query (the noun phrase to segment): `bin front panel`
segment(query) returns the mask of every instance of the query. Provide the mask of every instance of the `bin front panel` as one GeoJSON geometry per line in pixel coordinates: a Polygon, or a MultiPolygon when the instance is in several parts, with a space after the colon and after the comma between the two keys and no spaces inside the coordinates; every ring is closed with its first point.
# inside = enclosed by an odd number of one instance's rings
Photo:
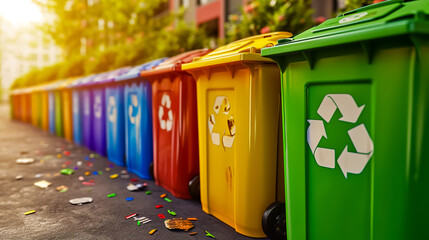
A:
{"type": "Polygon", "coordinates": [[[106,109],[107,141],[107,155],[109,160],[120,166],[125,166],[125,138],[124,107],[123,86],[116,86],[112,87],[106,87],[105,92],[106,109]]]}
{"type": "Polygon", "coordinates": [[[73,139],[75,143],[81,145],[83,144],[82,135],[82,130],[83,106],[83,102],[80,97],[81,96],[80,91],[75,89],[76,90],[72,90],[72,97],[73,101],[72,105],[73,111],[73,121],[72,119],[73,127],[73,139]]]}
{"type": "Polygon", "coordinates": [[[93,106],[92,104],[93,120],[92,119],[93,128],[94,150],[102,156],[106,156],[106,136],[105,103],[105,93],[103,88],[95,88],[92,90],[93,98],[93,106]]]}
{"type": "Polygon", "coordinates": [[[88,89],[84,89],[81,91],[82,105],[83,112],[82,117],[82,133],[83,145],[92,150],[94,149],[93,130],[93,113],[92,108],[93,98],[91,90],[88,89]]]}
{"type": "Polygon", "coordinates": [[[50,120],[49,115],[50,117],[49,110],[49,96],[48,92],[44,91],[42,91],[41,94],[41,100],[42,104],[41,109],[41,115],[42,129],[46,131],[49,131],[49,125],[50,120]]]}
{"type": "Polygon", "coordinates": [[[161,77],[152,83],[153,105],[154,167],[154,172],[156,183],[171,192],[174,196],[187,199],[191,198],[188,188],[189,181],[199,174],[198,138],[196,88],[195,80],[189,75],[185,73],[175,74],[173,81],[169,76],[161,77]]]}
{"type": "Polygon", "coordinates": [[[276,185],[278,154],[280,75],[278,67],[273,64],[254,64],[251,71],[236,64],[233,76],[226,67],[221,71],[212,71],[210,75],[199,75],[197,82],[197,91],[200,169],[201,199],[203,210],[235,228],[236,231],[247,236],[258,237],[264,237],[261,221],[266,208],[271,204],[282,197],[277,198],[276,185]]]}
{"type": "Polygon", "coordinates": [[[36,128],[39,124],[38,120],[38,113],[40,110],[39,105],[39,101],[38,94],[33,92],[33,93],[30,94],[31,98],[32,105],[31,112],[31,121],[32,125],[36,126],[36,128]]]}
{"type": "Polygon", "coordinates": [[[73,112],[72,99],[72,95],[70,90],[64,89],[66,90],[61,90],[63,107],[63,120],[64,136],[67,140],[72,141],[73,141],[73,112]]]}
{"type": "Polygon", "coordinates": [[[55,132],[57,136],[62,137],[64,136],[63,129],[63,118],[62,99],[61,92],[57,91],[55,91],[55,114],[55,132]]]}
{"type": "Polygon", "coordinates": [[[55,93],[51,91],[49,93],[48,91],[49,101],[49,131],[53,134],[55,134],[56,129],[55,124],[56,123],[55,120],[55,93]]]}
{"type": "Polygon", "coordinates": [[[152,97],[151,84],[147,81],[141,81],[139,82],[126,85],[124,94],[126,125],[126,146],[127,166],[128,170],[145,179],[151,179],[149,168],[153,160],[152,112],[152,97]]]}
{"type": "Polygon", "coordinates": [[[12,95],[13,97],[13,108],[14,120],[17,120],[21,121],[21,109],[20,96],[16,94],[17,95],[12,95]]]}
{"type": "Polygon", "coordinates": [[[21,113],[22,121],[24,122],[31,123],[31,99],[30,94],[24,93],[25,94],[21,94],[21,113]]]}
{"type": "Polygon", "coordinates": [[[429,180],[426,173],[429,169],[425,160],[428,156],[423,149],[429,144],[428,129],[422,123],[428,119],[429,112],[428,101],[428,73],[427,69],[429,48],[423,47],[417,50],[408,40],[398,39],[390,44],[385,41],[373,46],[375,56],[372,62],[368,62],[368,56],[358,45],[339,50],[328,49],[315,51],[319,55],[313,71],[305,60],[289,63],[283,75],[283,101],[285,114],[287,155],[286,160],[287,207],[288,239],[425,239],[429,237],[423,223],[428,213],[428,208],[422,199],[427,199],[429,193],[425,190],[429,180]]]}

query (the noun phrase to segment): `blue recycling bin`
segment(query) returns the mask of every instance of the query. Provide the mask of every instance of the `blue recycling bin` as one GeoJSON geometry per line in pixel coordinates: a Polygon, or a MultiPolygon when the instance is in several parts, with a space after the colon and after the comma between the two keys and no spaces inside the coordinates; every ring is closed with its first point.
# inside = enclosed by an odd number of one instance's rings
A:
{"type": "Polygon", "coordinates": [[[140,77],[140,71],[149,70],[163,62],[166,58],[155,60],[133,68],[127,73],[117,78],[116,81],[124,83],[125,128],[126,132],[125,140],[126,144],[125,149],[127,165],[128,170],[136,174],[143,179],[152,179],[153,159],[153,146],[152,123],[152,87],[150,82],[140,77]]]}
{"type": "Polygon", "coordinates": [[[123,86],[116,85],[106,87],[105,92],[106,111],[107,141],[107,155],[109,160],[120,166],[125,166],[126,162],[125,157],[125,128],[124,117],[125,119],[123,93],[124,89],[123,86]]]}

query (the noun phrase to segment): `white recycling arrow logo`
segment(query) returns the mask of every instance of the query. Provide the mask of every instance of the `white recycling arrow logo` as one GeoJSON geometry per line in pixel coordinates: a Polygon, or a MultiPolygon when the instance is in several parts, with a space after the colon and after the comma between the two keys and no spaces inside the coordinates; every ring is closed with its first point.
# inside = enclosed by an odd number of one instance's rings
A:
{"type": "Polygon", "coordinates": [[[116,123],[117,117],[117,113],[116,100],[114,96],[109,96],[108,107],[108,118],[110,122],[115,123],[116,123]]]}
{"type": "Polygon", "coordinates": [[[171,107],[171,101],[170,96],[166,93],[164,93],[161,99],[161,105],[159,106],[158,115],[160,123],[160,128],[167,131],[168,132],[172,130],[173,120],[173,113],[171,107]],[[164,114],[166,110],[167,112],[167,119],[164,119],[164,114]],[[166,109],[165,111],[163,110],[166,109]]]}
{"type": "Polygon", "coordinates": [[[140,108],[137,106],[139,105],[138,100],[138,96],[135,94],[131,94],[130,97],[130,104],[128,107],[128,113],[131,124],[138,124],[140,121],[140,108]]]}
{"type": "Polygon", "coordinates": [[[79,99],[77,94],[73,94],[73,112],[74,114],[78,114],[79,112],[79,99]]]}
{"type": "Polygon", "coordinates": [[[94,116],[97,118],[101,118],[102,114],[102,109],[101,96],[97,95],[94,100],[94,116]]]}
{"type": "MultiPolygon", "coordinates": [[[[347,180],[347,173],[360,174],[363,170],[372,156],[374,148],[372,140],[364,124],[361,124],[349,130],[348,129],[348,134],[357,152],[349,152],[347,144],[337,160],[338,164],[347,180]]],[[[328,123],[329,123],[337,108],[343,116],[338,120],[345,122],[356,123],[365,105],[358,107],[352,96],[348,94],[327,94],[316,112],[328,123]]],[[[325,129],[323,120],[309,120],[310,125],[307,130],[307,141],[318,165],[327,168],[335,168],[335,149],[317,147],[322,137],[328,139],[325,129]]]]}
{"type": "Polygon", "coordinates": [[[236,129],[234,117],[230,113],[231,106],[227,97],[225,96],[217,96],[214,103],[213,109],[216,114],[209,115],[208,126],[211,138],[213,144],[218,145],[222,144],[223,147],[227,148],[231,148],[235,139],[236,129]],[[221,134],[222,136],[222,142],[221,139],[221,134]],[[218,121],[215,120],[218,118],[218,121]]]}

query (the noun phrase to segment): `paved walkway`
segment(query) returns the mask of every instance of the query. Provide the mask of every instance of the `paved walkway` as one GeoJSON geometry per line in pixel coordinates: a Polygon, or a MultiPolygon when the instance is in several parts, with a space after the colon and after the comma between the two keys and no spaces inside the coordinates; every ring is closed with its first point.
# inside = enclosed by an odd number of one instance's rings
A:
{"type": "MultiPolygon", "coordinates": [[[[144,192],[130,192],[125,188],[131,180],[122,178],[110,179],[109,175],[117,173],[121,177],[121,172],[124,168],[115,166],[111,168],[110,172],[106,172],[106,168],[111,164],[106,158],[98,157],[94,159],[84,160],[92,153],[87,149],[76,145],[30,125],[9,120],[9,108],[5,105],[0,105],[0,239],[210,239],[204,234],[205,229],[219,239],[250,239],[236,232],[232,228],[215,218],[204,213],[199,202],[177,199],[153,182],[139,179],[139,183],[147,183],[152,194],[147,196],[144,192]],[[187,232],[167,230],[164,224],[164,219],[159,219],[158,214],[164,214],[167,219],[171,217],[166,210],[171,210],[177,213],[177,217],[194,217],[199,220],[194,222],[195,227],[187,232]],[[150,218],[152,222],[139,226],[132,219],[126,220],[124,217],[134,213],[150,218]],[[94,202],[79,206],[70,204],[68,200],[79,197],[92,197],[94,202]],[[35,163],[26,165],[19,164],[15,162],[24,151],[28,152],[27,156],[35,158],[35,163]],[[58,174],[65,163],[70,169],[78,165],[79,160],[82,164],[72,176],[58,174]],[[45,190],[32,185],[39,180],[49,181],[53,184],[45,190]],[[78,180],[78,176],[84,176],[87,183],[93,180],[95,185],[91,186],[84,185],[78,180]],[[55,190],[60,185],[68,186],[68,191],[62,193],[55,190]],[[86,171],[102,171],[102,175],[95,175],[85,176],[86,171]],[[173,202],[169,203],[159,196],[165,192],[173,202]],[[36,210],[35,214],[23,215],[29,210],[36,210]],[[158,229],[152,236],[148,232],[153,229],[158,229]],[[115,197],[107,198],[110,193],[117,193],[115,197]],[[22,175],[23,179],[19,180],[15,179],[17,175],[22,175]],[[164,205],[164,208],[156,209],[155,205],[164,205]],[[63,155],[64,151],[70,151],[70,156],[63,155]],[[129,197],[133,197],[134,201],[125,201],[129,197]],[[192,237],[189,232],[198,232],[192,237]],[[56,156],[62,154],[61,159],[56,156]]],[[[137,175],[130,174],[133,179],[137,175]]]]}

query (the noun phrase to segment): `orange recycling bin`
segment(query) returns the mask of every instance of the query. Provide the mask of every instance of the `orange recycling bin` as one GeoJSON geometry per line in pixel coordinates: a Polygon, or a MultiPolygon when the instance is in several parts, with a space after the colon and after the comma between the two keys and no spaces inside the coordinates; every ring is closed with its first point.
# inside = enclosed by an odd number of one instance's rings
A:
{"type": "Polygon", "coordinates": [[[20,90],[18,89],[16,89],[12,91],[12,97],[13,119],[16,120],[21,121],[21,103],[20,90]]]}
{"type": "Polygon", "coordinates": [[[31,96],[28,88],[24,88],[26,89],[22,89],[20,96],[21,96],[21,102],[20,100],[21,106],[21,115],[22,121],[27,123],[31,123],[31,96]]]}
{"type": "Polygon", "coordinates": [[[169,191],[176,197],[187,199],[194,198],[199,199],[199,185],[195,185],[199,180],[199,171],[197,109],[196,86],[195,81],[191,75],[181,69],[182,63],[187,63],[192,61],[194,57],[200,57],[211,51],[207,49],[200,49],[186,52],[170,58],[166,60],[151,70],[142,71],[141,76],[152,83],[152,109],[154,169],[154,175],[156,183],[169,191]]]}

